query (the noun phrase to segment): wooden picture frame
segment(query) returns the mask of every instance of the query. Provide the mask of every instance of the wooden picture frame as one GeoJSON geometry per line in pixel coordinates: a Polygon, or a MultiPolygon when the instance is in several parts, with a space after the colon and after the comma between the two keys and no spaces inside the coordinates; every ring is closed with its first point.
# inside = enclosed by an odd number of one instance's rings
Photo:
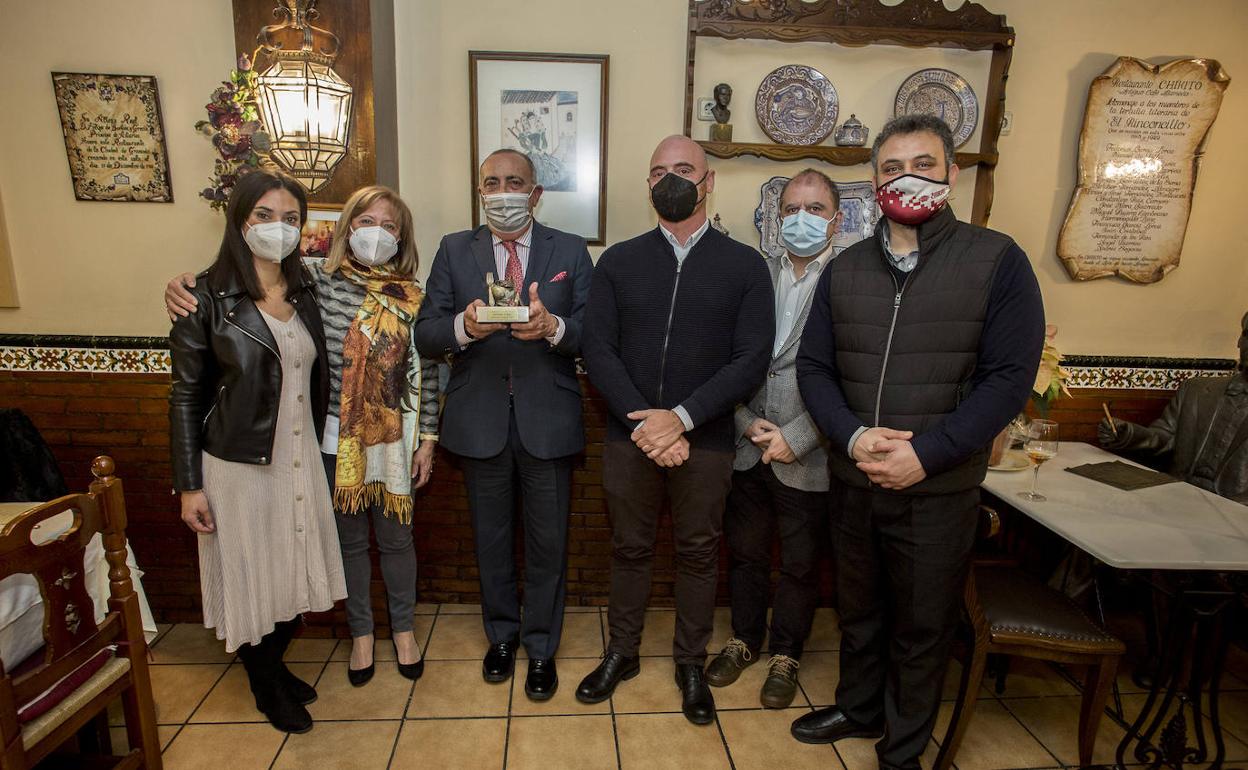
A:
{"type": "Polygon", "coordinates": [[[544,190],[534,216],[545,225],[584,237],[590,245],[605,245],[609,55],[469,51],[471,162],[471,204],[473,227],[482,223],[477,174],[483,159],[493,151],[504,148],[517,149],[533,159],[544,190]]]}
{"type": "Polygon", "coordinates": [[[155,76],[52,72],[51,76],[76,200],[86,201],[141,202],[172,203],[173,197],[168,156],[157,84],[155,76]]]}

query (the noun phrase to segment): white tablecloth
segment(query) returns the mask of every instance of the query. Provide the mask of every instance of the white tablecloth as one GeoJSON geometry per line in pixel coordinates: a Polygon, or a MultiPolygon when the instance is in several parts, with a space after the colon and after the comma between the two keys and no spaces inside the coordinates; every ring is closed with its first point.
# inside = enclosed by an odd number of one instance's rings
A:
{"type": "MultiPolygon", "coordinates": [[[[37,581],[29,574],[16,574],[0,581],[0,659],[7,671],[44,645],[42,633],[44,613],[37,581]]],[[[105,558],[101,535],[97,534],[90,541],[84,555],[84,577],[87,589],[94,601],[96,621],[101,621],[106,613],[109,594],[108,566],[105,558]]],[[[137,566],[132,549],[127,543],[127,562],[138,599],[144,632],[149,642],[156,635],[156,625],[140,581],[142,573],[137,566]]],[[[73,525],[73,511],[67,511],[38,525],[36,542],[45,542],[60,536],[73,525]]],[[[35,503],[0,503],[0,527],[32,507],[35,503]]]]}

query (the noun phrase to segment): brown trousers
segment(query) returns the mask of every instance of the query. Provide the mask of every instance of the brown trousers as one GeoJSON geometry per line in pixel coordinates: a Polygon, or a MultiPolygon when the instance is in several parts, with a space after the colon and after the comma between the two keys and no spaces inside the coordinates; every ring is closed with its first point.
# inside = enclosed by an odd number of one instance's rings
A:
{"type": "Polygon", "coordinates": [[[717,583],[719,546],[725,502],[731,483],[733,452],[694,448],[688,461],[675,468],[661,468],[629,441],[609,441],[604,448],[603,483],[612,523],[613,547],[609,609],[609,651],[630,657],[638,654],[651,585],[658,522],[664,499],[670,503],[677,575],[675,585],[676,617],[673,653],[676,663],[704,663],[712,632],[717,583]]]}

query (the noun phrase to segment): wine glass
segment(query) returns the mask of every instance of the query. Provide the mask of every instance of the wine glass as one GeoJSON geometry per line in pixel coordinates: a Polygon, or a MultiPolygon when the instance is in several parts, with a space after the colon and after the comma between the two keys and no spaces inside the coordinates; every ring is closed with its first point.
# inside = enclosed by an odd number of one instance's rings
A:
{"type": "Polygon", "coordinates": [[[1019,496],[1031,501],[1046,501],[1045,497],[1036,492],[1039,468],[1046,461],[1056,456],[1058,449],[1058,424],[1052,420],[1036,419],[1028,423],[1024,448],[1024,452],[1034,468],[1032,489],[1028,492],[1020,492],[1019,496]]]}

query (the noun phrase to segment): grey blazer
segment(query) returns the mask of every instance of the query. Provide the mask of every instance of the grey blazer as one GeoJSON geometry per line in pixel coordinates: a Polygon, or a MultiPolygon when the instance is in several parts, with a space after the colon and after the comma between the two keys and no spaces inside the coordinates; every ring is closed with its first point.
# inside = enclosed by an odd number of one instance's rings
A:
{"type": "MultiPolygon", "coordinates": [[[[737,439],[734,470],[741,471],[750,469],[760,461],[762,451],[744,435],[755,418],[763,418],[779,426],[782,434],[798,459],[790,463],[772,462],[771,466],[780,482],[795,489],[816,492],[829,490],[828,442],[816,427],[801,398],[797,381],[796,359],[800,340],[811,306],[813,289],[805,299],[791,333],[770,363],[766,380],[747,404],[737,406],[735,413],[736,435],[737,439]]],[[[767,258],[767,262],[774,288],[781,268],[779,259],[767,258]]]]}

